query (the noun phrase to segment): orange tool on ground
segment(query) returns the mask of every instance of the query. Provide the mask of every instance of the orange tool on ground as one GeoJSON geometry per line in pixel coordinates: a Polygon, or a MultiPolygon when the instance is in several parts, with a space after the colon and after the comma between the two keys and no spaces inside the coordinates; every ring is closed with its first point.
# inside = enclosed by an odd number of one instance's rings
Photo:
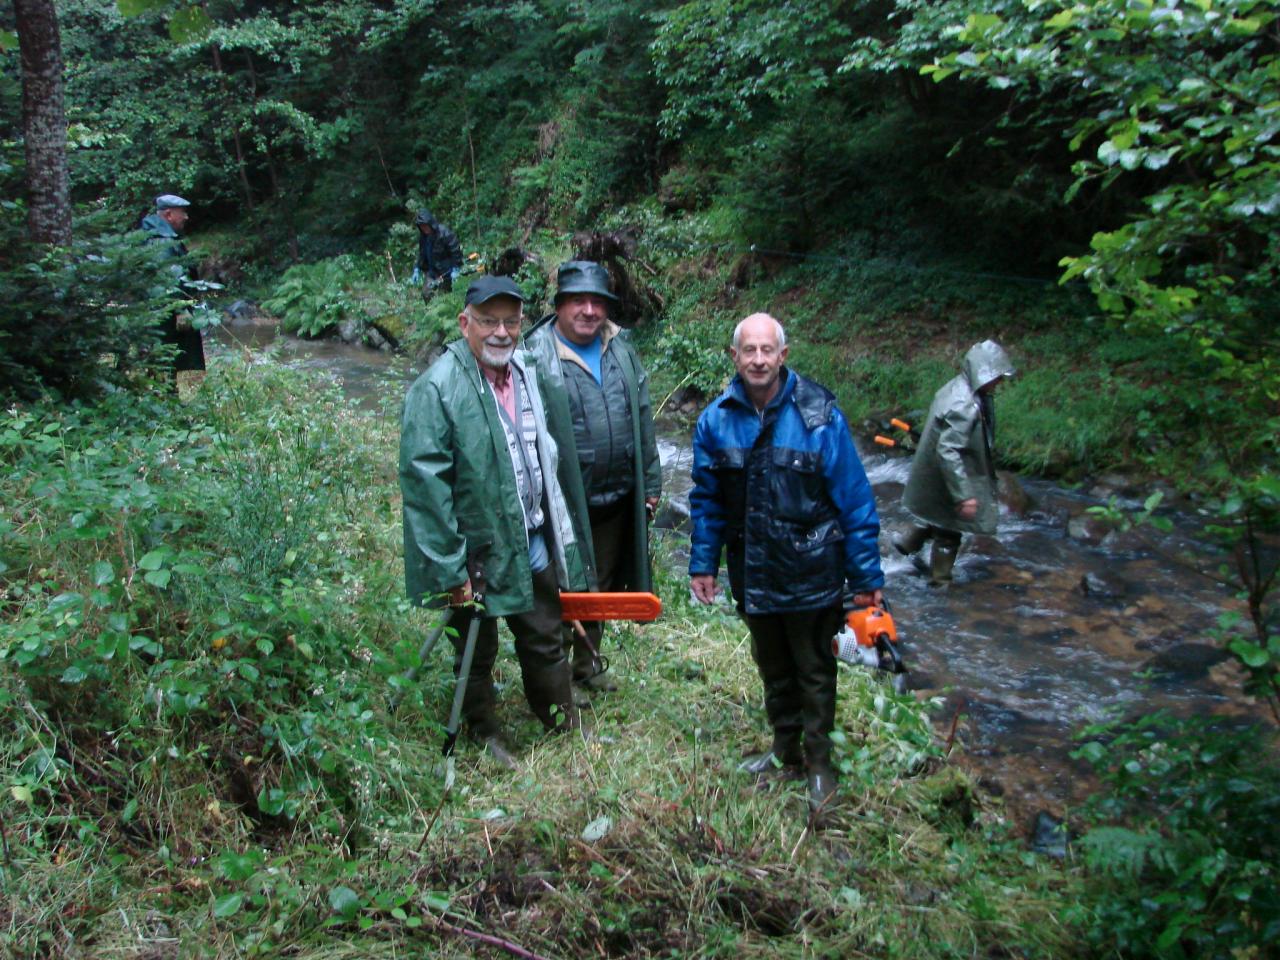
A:
{"type": "Polygon", "coordinates": [[[574,621],[625,620],[639,622],[650,622],[657,619],[662,610],[662,600],[652,593],[634,592],[561,592],[562,621],[574,621]]]}
{"type": "Polygon", "coordinates": [[[835,657],[853,665],[861,665],[890,674],[894,691],[903,694],[907,688],[906,670],[897,647],[897,631],[892,617],[887,608],[878,606],[852,609],[847,613],[844,626],[832,637],[832,652],[835,657]]]}

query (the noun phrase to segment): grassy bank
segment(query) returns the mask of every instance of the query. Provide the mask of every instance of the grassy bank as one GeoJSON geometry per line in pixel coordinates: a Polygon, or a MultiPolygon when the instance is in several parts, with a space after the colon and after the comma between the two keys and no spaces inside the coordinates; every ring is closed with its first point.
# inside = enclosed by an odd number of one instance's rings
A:
{"type": "Polygon", "coordinates": [[[399,680],[429,619],[401,601],[394,418],[355,414],[338,395],[295,372],[226,362],[188,403],[117,397],[95,411],[7,411],[0,432],[4,518],[1,642],[4,784],[3,935],[13,955],[86,957],[475,955],[481,935],[511,942],[542,956],[1067,956],[1081,913],[1068,914],[1081,880],[1075,870],[1031,855],[1003,823],[998,807],[943,758],[922,704],[894,698],[860,671],[841,676],[843,798],[824,832],[807,831],[801,785],[753,786],[734,772],[738,760],[766,740],[760,692],[740,623],[725,610],[692,610],[679,573],[663,574],[664,619],[620,633],[613,658],[624,690],[598,700],[593,725],[615,743],[542,738],[524,707],[511,648],[500,659],[501,709],[523,763],[519,772],[498,771],[464,743],[448,795],[438,749],[451,686],[441,650],[411,687],[399,680]]]}

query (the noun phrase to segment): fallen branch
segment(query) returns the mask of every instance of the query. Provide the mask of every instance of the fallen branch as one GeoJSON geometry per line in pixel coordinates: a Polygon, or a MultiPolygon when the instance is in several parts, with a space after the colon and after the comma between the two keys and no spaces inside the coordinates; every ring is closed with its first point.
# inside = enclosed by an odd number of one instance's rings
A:
{"type": "Polygon", "coordinates": [[[549,959],[532,952],[510,941],[495,936],[453,925],[431,914],[426,914],[437,929],[496,947],[524,960],[547,960],[549,959]]]}

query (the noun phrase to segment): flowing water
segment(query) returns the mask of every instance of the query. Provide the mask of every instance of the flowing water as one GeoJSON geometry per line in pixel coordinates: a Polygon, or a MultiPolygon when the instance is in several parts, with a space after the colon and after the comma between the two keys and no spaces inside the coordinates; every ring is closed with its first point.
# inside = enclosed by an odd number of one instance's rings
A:
{"type": "MultiPolygon", "coordinates": [[[[889,536],[908,526],[899,498],[909,470],[909,457],[863,450],[863,462],[876,494],[882,525],[881,555],[887,579],[886,586],[915,695],[935,701],[937,726],[993,790],[1007,794],[1012,812],[1023,816],[1043,807],[1058,813],[1080,801],[1092,787],[1086,767],[1069,758],[1076,729],[1114,714],[1135,715],[1164,708],[1177,712],[1242,712],[1238,675],[1205,633],[1228,603],[1227,592],[1177,558],[1188,553],[1205,557],[1210,549],[1198,540],[1195,518],[1173,513],[1174,531],[1087,537],[1068,531],[1068,520],[1102,501],[1103,490],[1085,494],[1033,478],[1022,482],[1029,501],[1018,514],[1003,508],[997,536],[966,538],[950,589],[934,589],[890,545],[889,536]]],[[[212,350],[273,348],[280,363],[323,370],[340,379],[347,394],[372,410],[389,402],[394,410],[417,369],[394,355],[328,341],[305,341],[277,335],[274,326],[238,325],[220,328],[212,350]]],[[[666,501],[659,525],[678,528],[688,509],[690,452],[687,427],[666,429],[660,441],[666,501]]]]}

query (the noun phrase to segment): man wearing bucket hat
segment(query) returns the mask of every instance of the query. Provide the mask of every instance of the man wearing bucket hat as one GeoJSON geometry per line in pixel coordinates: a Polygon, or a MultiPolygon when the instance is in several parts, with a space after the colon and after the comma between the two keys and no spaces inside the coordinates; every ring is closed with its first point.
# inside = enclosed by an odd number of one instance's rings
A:
{"type": "MultiPolygon", "coordinates": [[[[155,198],[155,211],[142,219],[140,229],[146,233],[150,243],[165,244],[166,257],[177,261],[187,256],[187,249],[181,238],[189,218],[190,201],[174,194],[163,194],[155,198]]],[[[174,357],[174,371],[204,371],[206,367],[201,333],[191,325],[190,313],[184,310],[171,315],[162,326],[160,342],[173,345],[176,349],[174,357]]],[[[186,270],[175,262],[171,268],[180,289],[186,270]]],[[[181,295],[189,299],[190,295],[184,291],[181,295]]]]}
{"type": "Polygon", "coordinates": [[[993,454],[995,439],[995,391],[1016,372],[1004,349],[992,339],[974,345],[965,355],[962,373],[943,386],[935,395],[913,459],[910,476],[903,494],[903,505],[919,522],[906,533],[893,539],[894,548],[903,555],[917,554],[928,540],[933,541],[928,568],[929,584],[936,586],[950,585],[963,533],[994,534],[997,523],[997,486],[993,454]]]}
{"type": "Polygon", "coordinates": [[[588,581],[557,474],[557,450],[549,433],[534,365],[517,347],[523,315],[523,292],[508,276],[482,276],[469,284],[458,323],[462,334],[410,387],[403,410],[400,461],[407,591],[413,603],[458,607],[452,619],[458,671],[463,657],[463,641],[473,617],[481,617],[461,710],[470,733],[502,765],[515,765],[498,729],[491,676],[498,650],[496,617],[504,617],[513,635],[528,704],[547,730],[563,730],[578,726],[561,632],[560,590],[585,590],[588,581]],[[475,598],[483,609],[460,606],[475,598]]]}
{"type": "MultiPolygon", "coordinates": [[[[608,314],[617,302],[605,267],[593,261],[569,261],[559,267],[554,314],[527,336],[526,345],[537,356],[548,381],[548,423],[562,451],[562,483],[578,520],[580,537],[591,542],[595,586],[602,591],[651,591],[647,527],[661,495],[661,474],[646,373],[633,347],[608,314]],[[583,530],[581,519],[586,518],[590,530],[583,530]]],[[[616,690],[616,682],[605,672],[607,661],[600,656],[603,624],[585,623],[585,634],[573,633],[573,681],[590,691],[616,690]]]]}

